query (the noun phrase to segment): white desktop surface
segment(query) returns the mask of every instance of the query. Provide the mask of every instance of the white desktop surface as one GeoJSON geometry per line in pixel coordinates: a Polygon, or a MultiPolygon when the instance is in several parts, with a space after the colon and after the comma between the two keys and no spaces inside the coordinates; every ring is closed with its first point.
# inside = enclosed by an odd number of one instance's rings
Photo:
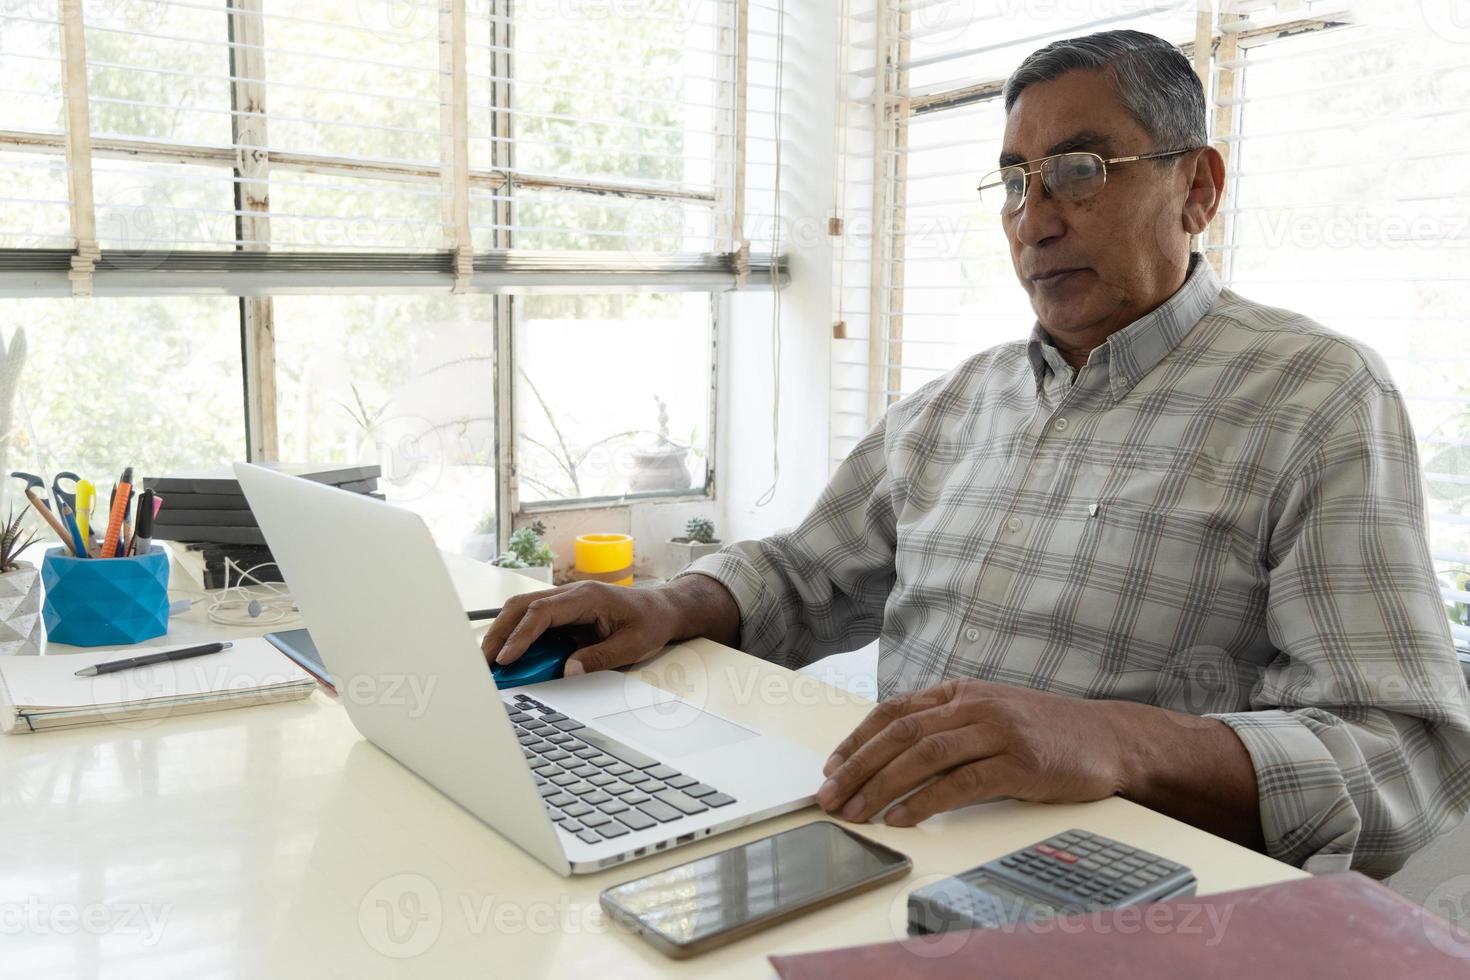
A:
{"type": "MultiPolygon", "coordinates": [[[[414,977],[513,977],[772,976],[764,956],[902,938],[905,895],[913,889],[1073,826],[1103,833],[1191,866],[1202,894],[1304,876],[1302,872],[1121,799],[1065,807],[995,802],[943,815],[908,830],[871,825],[860,830],[912,857],[910,876],[688,961],[672,961],[603,917],[597,893],[613,884],[825,816],[814,807],[593,875],[564,879],[552,873],[357,735],[341,706],[319,691],[306,700],[143,722],[3,737],[0,746],[0,974],[19,977],[414,977]]],[[[751,721],[821,752],[829,751],[866,714],[871,702],[709,641],[677,644],[640,668],[642,678],[733,719],[751,721]]],[[[512,572],[448,555],[465,608],[489,607],[537,585],[512,572]]],[[[226,635],[195,608],[151,646],[226,635]]]]}

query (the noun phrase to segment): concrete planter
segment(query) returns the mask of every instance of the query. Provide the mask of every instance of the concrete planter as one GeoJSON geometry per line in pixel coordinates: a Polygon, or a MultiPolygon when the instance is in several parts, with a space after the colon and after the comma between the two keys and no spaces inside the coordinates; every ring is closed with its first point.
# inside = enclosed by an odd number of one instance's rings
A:
{"type": "Polygon", "coordinates": [[[632,464],[629,476],[629,492],[638,493],[690,489],[693,479],[686,463],[687,447],[667,444],[653,448],[641,447],[630,450],[632,464]]]}
{"type": "Polygon", "coordinates": [[[479,534],[473,533],[465,536],[461,543],[460,553],[475,560],[482,561],[489,561],[497,557],[499,553],[498,541],[495,534],[479,534]]]}
{"type": "Polygon", "coordinates": [[[506,569],[547,584],[552,584],[553,565],[542,565],[519,568],[512,568],[506,569]]]}
{"type": "Polygon", "coordinates": [[[41,612],[42,590],[39,586],[39,570],[28,562],[17,562],[14,570],[0,575],[0,655],[40,655],[43,627],[41,612]]]}
{"type": "Polygon", "coordinates": [[[686,538],[676,538],[667,540],[667,555],[668,567],[664,569],[663,578],[669,578],[699,557],[717,552],[724,546],[721,541],[706,543],[693,542],[686,538]]]}

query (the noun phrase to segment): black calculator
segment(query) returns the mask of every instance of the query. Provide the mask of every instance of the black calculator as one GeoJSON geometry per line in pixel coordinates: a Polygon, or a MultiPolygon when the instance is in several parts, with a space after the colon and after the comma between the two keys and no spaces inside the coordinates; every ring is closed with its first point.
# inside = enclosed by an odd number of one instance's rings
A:
{"type": "Polygon", "coordinates": [[[1187,867],[1103,836],[1074,829],[912,892],[908,898],[908,932],[914,936],[1032,921],[1054,916],[1194,895],[1197,880],[1187,867]]]}

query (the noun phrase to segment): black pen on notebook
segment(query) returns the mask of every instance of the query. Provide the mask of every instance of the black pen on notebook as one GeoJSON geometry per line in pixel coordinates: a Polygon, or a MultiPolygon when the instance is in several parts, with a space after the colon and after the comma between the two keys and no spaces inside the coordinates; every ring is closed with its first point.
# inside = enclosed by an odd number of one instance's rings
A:
{"type": "Polygon", "coordinates": [[[221,641],[185,648],[148,654],[89,666],[76,671],[74,676],[81,677],[93,676],[155,664],[191,658],[216,653],[231,648],[233,644],[229,641],[221,641]]]}

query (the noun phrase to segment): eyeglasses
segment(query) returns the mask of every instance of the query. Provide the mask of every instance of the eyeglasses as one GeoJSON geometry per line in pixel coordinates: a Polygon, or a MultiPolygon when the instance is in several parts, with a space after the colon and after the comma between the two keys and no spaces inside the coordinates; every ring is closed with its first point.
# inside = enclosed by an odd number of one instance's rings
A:
{"type": "Polygon", "coordinates": [[[1027,193],[1027,177],[1040,173],[1046,191],[1060,200],[1077,201],[1093,196],[1105,185],[1108,165],[1168,157],[1190,152],[1198,147],[1192,147],[1141,155],[1117,157],[1105,160],[1095,153],[1081,151],[1058,154],[1001,168],[985,176],[978,188],[983,206],[989,211],[1001,215],[1014,213],[1023,206],[1027,193]]]}

